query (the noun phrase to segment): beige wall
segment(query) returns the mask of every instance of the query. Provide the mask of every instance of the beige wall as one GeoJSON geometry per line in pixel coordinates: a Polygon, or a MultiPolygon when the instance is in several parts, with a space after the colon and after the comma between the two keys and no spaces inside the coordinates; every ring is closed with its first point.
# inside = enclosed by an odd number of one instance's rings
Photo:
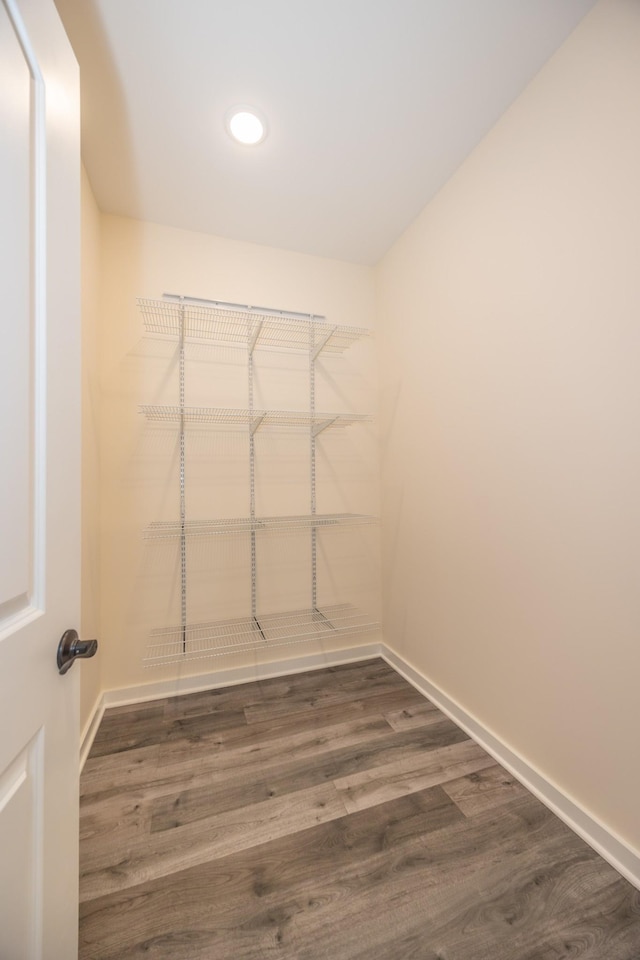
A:
{"type": "MultiPolygon", "coordinates": [[[[136,306],[136,297],[160,298],[164,292],[322,314],[336,322],[371,327],[374,319],[374,274],[372,268],[320,259],[106,215],[102,218],[101,417],[101,581],[103,686],[108,689],[221,669],[371,641],[371,635],[325,644],[315,643],[149,670],[142,667],[150,629],[180,622],[178,542],[145,543],[141,536],[147,523],[179,518],[178,443],[175,425],[148,424],[137,410],[141,403],[177,403],[178,395],[176,344],[143,338],[143,324],[136,306]]],[[[226,433],[190,428],[187,445],[187,508],[190,519],[246,516],[249,512],[248,432],[226,433]]],[[[318,454],[318,512],[378,512],[377,435],[367,426],[323,435],[318,454]]],[[[248,538],[218,538],[189,545],[188,605],[190,622],[248,615],[250,558],[248,538]]],[[[326,535],[319,553],[320,602],[354,601],[368,609],[379,607],[379,527],[341,536],[326,535]]],[[[262,515],[309,513],[308,434],[257,434],[257,513],[262,515]]],[[[309,534],[260,542],[259,555],[259,604],[262,612],[309,607],[309,534]]],[[[187,406],[247,407],[246,349],[217,349],[201,346],[187,347],[187,406]]],[[[369,412],[377,399],[375,352],[372,343],[354,345],[344,357],[319,363],[317,409],[369,412]]],[[[256,354],[256,407],[275,409],[309,409],[307,355],[256,354]]]]}
{"type": "Polygon", "coordinates": [[[611,0],[597,6],[380,264],[378,275],[382,401],[384,626],[389,644],[584,807],[640,850],[638,735],[640,656],[640,282],[640,5],[629,0],[611,0]]]}
{"type": "MultiPolygon", "coordinates": [[[[99,421],[100,412],[99,363],[98,341],[99,337],[100,255],[100,216],[86,172],[83,167],[81,189],[82,222],[81,226],[82,248],[81,283],[82,325],[82,555],[81,612],[80,632],[83,639],[98,637],[101,642],[100,619],[99,520],[100,488],[99,421]]],[[[102,651],[90,661],[81,661],[81,731],[86,726],[101,691],[100,678],[102,655],[102,651]]]]}

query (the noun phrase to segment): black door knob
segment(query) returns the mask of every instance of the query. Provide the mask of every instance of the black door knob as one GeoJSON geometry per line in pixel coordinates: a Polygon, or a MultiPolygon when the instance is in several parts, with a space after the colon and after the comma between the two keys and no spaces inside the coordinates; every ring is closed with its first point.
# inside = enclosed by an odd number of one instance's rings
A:
{"type": "Polygon", "coordinates": [[[94,656],[98,648],[98,641],[95,639],[85,641],[81,641],[78,636],[77,631],[70,629],[64,632],[58,646],[57,655],[57,664],[60,674],[65,674],[70,668],[76,659],[81,658],[89,658],[94,656]]]}

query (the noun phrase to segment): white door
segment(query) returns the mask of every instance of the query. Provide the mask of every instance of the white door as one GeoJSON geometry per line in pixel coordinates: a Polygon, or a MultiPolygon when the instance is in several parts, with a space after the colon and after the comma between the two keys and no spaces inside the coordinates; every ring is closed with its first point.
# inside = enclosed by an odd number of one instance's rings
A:
{"type": "Polygon", "coordinates": [[[56,645],[65,628],[79,625],[79,102],[77,66],[51,0],[0,0],[0,509],[0,959],[5,960],[73,960],[77,957],[78,797],[78,666],[62,677],[56,667],[56,645]]]}

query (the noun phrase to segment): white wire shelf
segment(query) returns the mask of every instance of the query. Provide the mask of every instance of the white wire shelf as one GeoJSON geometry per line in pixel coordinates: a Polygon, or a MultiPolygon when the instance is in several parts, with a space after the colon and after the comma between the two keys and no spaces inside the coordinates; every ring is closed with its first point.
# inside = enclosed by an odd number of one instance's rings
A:
{"type": "Polygon", "coordinates": [[[340,604],[314,609],[300,610],[269,615],[185,625],[153,630],[144,663],[149,667],[231,654],[237,651],[306,642],[330,637],[345,636],[377,630],[380,625],[376,620],[349,604],[340,604]]]}
{"type": "Polygon", "coordinates": [[[328,428],[349,426],[358,423],[371,422],[372,416],[364,414],[306,413],[290,411],[263,411],[244,409],[189,407],[182,408],[177,405],[140,405],[140,411],[151,421],[197,423],[219,425],[247,425],[253,433],[263,426],[298,427],[312,427],[315,435],[328,428]]]}
{"type": "Polygon", "coordinates": [[[244,344],[251,350],[264,347],[313,351],[314,356],[324,353],[337,354],[344,352],[357,340],[370,336],[370,331],[365,328],[330,324],[323,318],[280,316],[249,309],[226,309],[222,306],[140,298],[138,302],[147,333],[175,338],[179,337],[181,321],[184,325],[184,336],[189,339],[227,344],[244,344]]]}
{"type": "Polygon", "coordinates": [[[188,537],[200,537],[226,535],[235,535],[254,532],[291,532],[330,527],[348,527],[374,524],[378,522],[378,518],[369,515],[351,514],[319,514],[311,515],[221,519],[199,521],[195,520],[185,521],[184,525],[179,521],[157,521],[150,524],[143,533],[144,539],[150,540],[165,539],[174,539],[184,534],[188,537]]]}

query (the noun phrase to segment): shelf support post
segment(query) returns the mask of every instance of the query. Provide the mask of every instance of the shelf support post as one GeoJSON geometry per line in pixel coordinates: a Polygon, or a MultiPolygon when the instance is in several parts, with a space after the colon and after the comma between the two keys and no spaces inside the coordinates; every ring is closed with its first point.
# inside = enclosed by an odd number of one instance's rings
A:
{"type": "Polygon", "coordinates": [[[183,655],[186,653],[187,597],[187,568],[186,545],[186,502],[185,479],[185,353],[184,344],[185,310],[184,303],[181,303],[180,312],[179,357],[179,394],[180,416],[179,445],[179,473],[180,495],[180,547],[181,569],[181,610],[182,644],[183,655]]]}
{"type": "Polygon", "coordinates": [[[249,332],[249,355],[252,356],[257,341],[261,331],[263,325],[263,321],[261,320],[256,323],[253,333],[249,332]]]}
{"type": "Polygon", "coordinates": [[[250,417],[249,428],[250,511],[251,525],[250,539],[251,543],[251,616],[264,640],[265,638],[257,618],[257,560],[255,518],[256,514],[255,489],[255,432],[262,421],[262,416],[254,418],[254,364],[253,351],[259,332],[261,324],[257,324],[252,331],[252,324],[249,320],[247,326],[248,397],[250,417]]]}
{"type": "Polygon", "coordinates": [[[319,355],[322,351],[331,338],[335,333],[337,328],[334,326],[328,334],[322,339],[320,343],[313,348],[313,360],[316,360],[319,355]]]}
{"type": "Polygon", "coordinates": [[[336,417],[331,418],[314,425],[312,425],[312,434],[314,438],[318,436],[321,432],[329,427],[336,422],[340,418],[336,417]]]}
{"type": "Polygon", "coordinates": [[[250,418],[250,433],[252,439],[254,435],[257,430],[258,430],[264,419],[264,414],[255,416],[250,418]]]}
{"type": "MultiPolygon", "coordinates": [[[[317,354],[315,342],[315,330],[312,322],[309,329],[309,373],[310,395],[310,414],[312,419],[310,426],[310,512],[312,517],[316,515],[316,432],[313,421],[315,414],[315,363],[317,354]]],[[[314,524],[311,528],[311,607],[314,612],[317,608],[317,529],[314,524]]]]}

